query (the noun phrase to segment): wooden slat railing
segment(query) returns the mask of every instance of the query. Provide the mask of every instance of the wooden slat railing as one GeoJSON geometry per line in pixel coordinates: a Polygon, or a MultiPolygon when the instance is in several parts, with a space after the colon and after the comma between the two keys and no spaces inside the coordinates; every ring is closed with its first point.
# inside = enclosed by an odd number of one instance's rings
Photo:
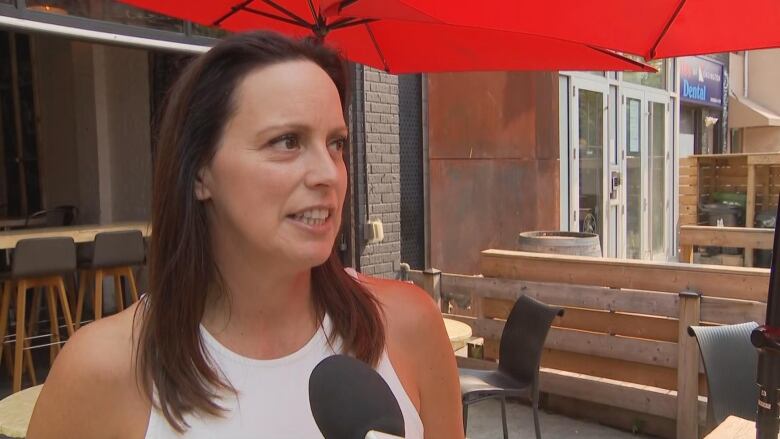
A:
{"type": "Polygon", "coordinates": [[[754,249],[773,249],[774,229],[761,228],[729,227],[698,226],[684,225],[680,227],[680,251],[679,258],[680,262],[693,263],[693,252],[694,246],[711,246],[741,248],[745,249],[745,265],[750,267],[752,259],[746,256],[754,249]]]}
{"type": "MultiPolygon", "coordinates": [[[[486,249],[482,254],[482,276],[469,276],[436,272],[410,272],[410,278],[441,300],[443,313],[471,325],[474,335],[485,339],[485,356],[496,359],[505,320],[514,302],[520,295],[528,295],[544,302],[565,307],[567,314],[556,319],[546,341],[543,359],[542,391],[677,420],[677,438],[697,438],[697,427],[705,421],[704,377],[695,340],[681,336],[690,324],[726,324],[762,320],[765,315],[769,270],[737,267],[705,266],[528,253],[486,249]]],[[[495,367],[495,363],[462,359],[472,367],[495,367]]]]}

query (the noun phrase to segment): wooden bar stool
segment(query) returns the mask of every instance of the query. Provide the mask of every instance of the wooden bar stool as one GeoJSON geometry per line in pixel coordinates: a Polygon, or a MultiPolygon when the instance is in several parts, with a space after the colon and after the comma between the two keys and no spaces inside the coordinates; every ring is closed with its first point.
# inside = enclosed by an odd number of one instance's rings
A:
{"type": "Polygon", "coordinates": [[[79,265],[79,288],[76,309],[76,328],[80,328],[87,284],[94,282],[93,308],[95,320],[102,318],[103,278],[108,277],[113,277],[117,310],[121,312],[124,308],[124,293],[121,279],[125,278],[129,286],[132,302],[138,301],[138,292],[132,267],[145,264],[145,247],[142,233],[136,229],[131,231],[105,232],[97,234],[93,245],[85,247],[84,257],[79,265]]]}
{"type": "MultiPolygon", "coordinates": [[[[37,238],[20,240],[14,249],[10,275],[5,277],[0,310],[0,340],[4,339],[7,331],[9,311],[13,287],[16,286],[16,325],[15,350],[13,372],[13,392],[21,391],[22,365],[22,355],[27,358],[28,368],[32,368],[32,362],[29,351],[25,328],[25,314],[27,290],[31,288],[43,288],[48,302],[51,331],[51,341],[52,357],[56,356],[61,342],[59,334],[59,320],[56,307],[58,302],[64,317],[66,329],[69,337],[73,334],[74,328],[65,288],[63,275],[76,270],[76,253],[74,241],[70,238],[54,237],[56,238],[37,238]]],[[[33,382],[35,383],[33,370],[33,382]]]]}

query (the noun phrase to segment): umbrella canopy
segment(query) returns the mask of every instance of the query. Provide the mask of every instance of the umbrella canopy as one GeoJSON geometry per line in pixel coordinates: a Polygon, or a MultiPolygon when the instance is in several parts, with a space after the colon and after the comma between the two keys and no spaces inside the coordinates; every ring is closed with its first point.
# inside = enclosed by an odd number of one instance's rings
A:
{"type": "Polygon", "coordinates": [[[298,37],[313,36],[338,49],[348,59],[396,74],[418,72],[516,70],[609,70],[654,71],[651,67],[624,57],[610,51],[563,39],[502,30],[447,24],[435,19],[415,20],[385,19],[380,17],[360,18],[338,14],[336,7],[326,11],[324,6],[333,6],[334,2],[324,3],[320,0],[170,0],[122,0],[127,3],[159,13],[233,31],[267,29],[298,37]]]}
{"type": "Polygon", "coordinates": [[[647,1],[603,0],[576,1],[566,0],[525,1],[513,0],[481,0],[477,2],[464,2],[449,0],[323,0],[323,6],[328,12],[365,18],[379,17],[426,22],[443,22],[456,25],[485,27],[557,38],[644,56],[647,60],[670,57],[774,47],[780,47],[780,0],[651,0],[647,1]]]}

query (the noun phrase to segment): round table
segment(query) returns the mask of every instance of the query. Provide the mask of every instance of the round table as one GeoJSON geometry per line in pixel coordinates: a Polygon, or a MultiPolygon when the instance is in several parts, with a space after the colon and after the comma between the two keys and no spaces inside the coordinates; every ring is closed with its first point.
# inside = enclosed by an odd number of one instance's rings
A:
{"type": "Polygon", "coordinates": [[[445,327],[454,351],[456,351],[464,347],[467,341],[472,335],[472,330],[470,326],[462,322],[452,319],[444,318],[445,327]]]}
{"type": "Polygon", "coordinates": [[[27,430],[33,411],[35,405],[43,385],[38,385],[13,394],[0,401],[0,434],[15,438],[23,438],[27,435],[27,430]]]}

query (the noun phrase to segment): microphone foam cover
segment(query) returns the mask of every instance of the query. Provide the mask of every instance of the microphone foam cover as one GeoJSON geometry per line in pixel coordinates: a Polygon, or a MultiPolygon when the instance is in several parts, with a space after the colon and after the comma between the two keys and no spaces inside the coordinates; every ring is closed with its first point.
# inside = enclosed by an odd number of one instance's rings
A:
{"type": "Polygon", "coordinates": [[[389,386],[377,372],[361,361],[345,355],[334,355],[324,359],[314,368],[309,381],[309,400],[314,419],[325,439],[364,439],[369,430],[377,431],[403,437],[405,433],[404,419],[399,405],[389,386]]]}

